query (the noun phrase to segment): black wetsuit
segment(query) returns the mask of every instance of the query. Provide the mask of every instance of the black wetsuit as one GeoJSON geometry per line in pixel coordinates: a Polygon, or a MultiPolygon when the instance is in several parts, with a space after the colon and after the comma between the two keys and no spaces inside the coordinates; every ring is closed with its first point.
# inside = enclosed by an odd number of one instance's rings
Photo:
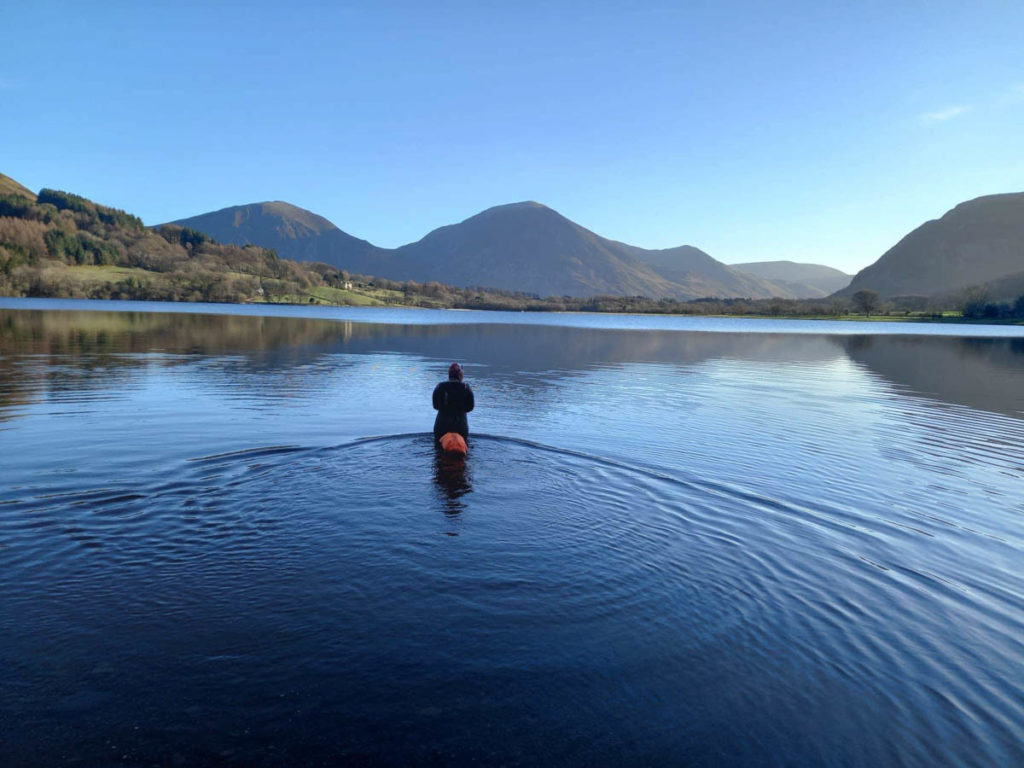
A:
{"type": "Polygon", "coordinates": [[[474,395],[469,385],[457,380],[448,380],[438,384],[433,393],[433,406],[438,412],[434,425],[435,440],[449,432],[456,432],[465,438],[468,437],[468,422],[466,414],[474,409],[474,395]]]}

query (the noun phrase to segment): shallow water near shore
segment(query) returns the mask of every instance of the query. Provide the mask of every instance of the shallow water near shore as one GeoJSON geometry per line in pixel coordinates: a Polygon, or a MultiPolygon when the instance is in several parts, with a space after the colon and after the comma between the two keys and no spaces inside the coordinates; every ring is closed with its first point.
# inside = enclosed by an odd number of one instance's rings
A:
{"type": "Polygon", "coordinates": [[[3,704],[0,765],[546,764],[601,765],[1012,765],[1024,757],[1024,329],[894,325],[819,330],[787,320],[695,324],[688,318],[631,319],[430,313],[262,307],[236,314],[221,307],[5,301],[0,306],[0,700],[3,704]],[[439,458],[431,442],[430,390],[457,358],[477,395],[467,462],[439,458]]]}

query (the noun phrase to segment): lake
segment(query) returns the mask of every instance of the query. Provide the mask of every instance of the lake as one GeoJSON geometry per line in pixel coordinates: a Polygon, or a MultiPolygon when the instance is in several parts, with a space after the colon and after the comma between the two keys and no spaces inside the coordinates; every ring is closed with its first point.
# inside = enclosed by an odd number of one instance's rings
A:
{"type": "Polygon", "coordinates": [[[1024,765],[1024,327],[976,326],[0,299],[0,765],[397,765],[1024,765]],[[461,362],[477,397],[465,464],[436,455],[429,395],[453,359],[461,362]]]}

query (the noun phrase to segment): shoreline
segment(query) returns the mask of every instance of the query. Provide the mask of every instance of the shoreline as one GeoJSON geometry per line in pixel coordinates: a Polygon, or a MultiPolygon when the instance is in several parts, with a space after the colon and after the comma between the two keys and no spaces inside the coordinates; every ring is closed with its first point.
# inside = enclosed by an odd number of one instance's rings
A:
{"type": "Polygon", "coordinates": [[[370,305],[293,302],[284,301],[214,302],[135,298],[117,299],[102,299],[75,297],[21,296],[0,295],[0,300],[21,301],[27,300],[60,301],[160,303],[187,306],[205,305],[250,307],[271,306],[306,308],[326,308],[376,310],[394,309],[463,312],[502,312],[541,315],[641,316],[646,317],[742,319],[780,321],[828,321],[832,322],[915,323],[947,325],[1024,326],[1024,318],[965,318],[961,315],[947,314],[940,316],[933,314],[905,315],[863,315],[777,314],[656,312],[582,309],[505,308],[492,306],[466,307],[424,306],[412,303],[407,304],[397,303],[370,305]]]}

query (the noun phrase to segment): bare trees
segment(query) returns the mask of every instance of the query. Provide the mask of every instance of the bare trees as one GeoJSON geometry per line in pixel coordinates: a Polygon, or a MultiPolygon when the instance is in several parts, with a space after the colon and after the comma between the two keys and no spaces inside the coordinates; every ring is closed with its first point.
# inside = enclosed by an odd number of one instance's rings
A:
{"type": "Polygon", "coordinates": [[[856,292],[852,297],[853,306],[867,317],[879,306],[879,296],[878,292],[868,289],[863,289],[856,292]]]}

